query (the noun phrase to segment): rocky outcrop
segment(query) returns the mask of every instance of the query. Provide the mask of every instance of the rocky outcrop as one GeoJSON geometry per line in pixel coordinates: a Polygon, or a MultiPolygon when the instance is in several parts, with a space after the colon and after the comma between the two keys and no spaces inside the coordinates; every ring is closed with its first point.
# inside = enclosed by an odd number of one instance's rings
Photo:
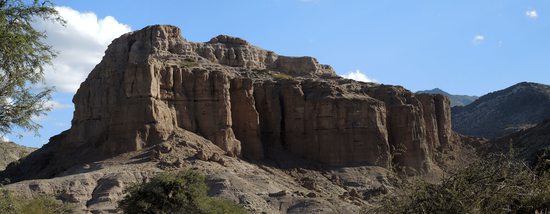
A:
{"type": "Polygon", "coordinates": [[[542,84],[523,82],[499,91],[490,93],[481,97],[470,105],[462,107],[453,107],[452,112],[453,128],[458,132],[462,134],[493,139],[501,137],[518,131],[524,129],[532,127],[546,119],[550,119],[550,86],[542,84]]]}
{"type": "Polygon", "coordinates": [[[316,160],[324,163],[338,165],[360,164],[375,165],[390,167],[390,160],[388,138],[386,127],[386,111],[383,103],[367,96],[345,97],[339,97],[333,89],[334,85],[324,82],[308,81],[284,80],[277,82],[265,82],[256,84],[255,97],[260,119],[262,141],[269,149],[287,151],[312,160],[316,160]]]}
{"type": "Polygon", "coordinates": [[[315,58],[280,56],[272,52],[258,48],[239,38],[220,35],[205,43],[191,43],[182,38],[177,27],[156,25],[121,36],[110,45],[101,63],[95,67],[74,97],[75,110],[71,129],[51,139],[49,143],[19,164],[8,168],[1,176],[15,180],[52,177],[77,164],[100,160],[127,152],[138,151],[163,142],[174,137],[185,138],[191,133],[200,135],[223,150],[227,155],[257,160],[283,158],[287,155],[303,158],[330,166],[373,165],[389,168],[395,165],[409,172],[429,172],[437,167],[435,154],[451,147],[453,141],[450,123],[449,100],[442,95],[416,95],[401,87],[359,82],[338,77],[330,66],[319,64],[315,58]]]}
{"type": "Polygon", "coordinates": [[[394,157],[394,162],[401,167],[408,167],[416,170],[429,171],[437,167],[434,163],[436,158],[435,154],[449,149],[449,146],[457,139],[453,139],[451,133],[449,100],[446,96],[425,94],[415,95],[400,87],[377,86],[368,88],[368,92],[371,96],[384,101],[388,110],[388,130],[389,142],[392,148],[394,157]]]}
{"type": "Polygon", "coordinates": [[[243,78],[237,78],[232,80],[231,87],[231,95],[230,93],[233,128],[235,129],[236,138],[241,139],[241,146],[243,154],[245,154],[250,158],[258,160],[264,158],[264,150],[260,135],[260,128],[259,115],[256,106],[253,92],[254,92],[253,82],[251,79],[243,78]]]}
{"type": "Polygon", "coordinates": [[[75,166],[54,178],[23,181],[1,187],[23,197],[31,198],[41,194],[51,195],[74,206],[77,213],[121,213],[117,209],[118,203],[124,196],[124,190],[136,183],[141,183],[164,171],[172,171],[192,168],[198,170],[207,177],[206,182],[209,188],[208,195],[218,197],[222,197],[240,204],[252,213],[357,213],[374,194],[385,194],[393,190],[393,182],[396,178],[392,176],[390,171],[380,167],[370,166],[340,168],[332,170],[313,170],[301,168],[286,169],[273,166],[249,163],[234,157],[220,155],[223,151],[202,137],[190,134],[187,140],[175,138],[149,148],[88,164],[80,164],[75,166]],[[349,191],[356,193],[354,197],[350,197],[349,191]]]}

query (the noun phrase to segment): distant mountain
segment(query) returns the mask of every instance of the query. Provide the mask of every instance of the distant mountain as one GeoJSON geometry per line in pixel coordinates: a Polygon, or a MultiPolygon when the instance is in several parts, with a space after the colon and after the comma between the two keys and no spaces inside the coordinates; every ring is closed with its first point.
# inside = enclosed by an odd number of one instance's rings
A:
{"type": "Polygon", "coordinates": [[[449,97],[449,98],[451,102],[451,107],[458,106],[464,106],[469,104],[479,98],[477,96],[459,95],[453,95],[446,92],[438,88],[434,88],[436,89],[429,90],[419,91],[415,93],[435,94],[440,94],[449,97]]]}
{"type": "Polygon", "coordinates": [[[12,142],[4,142],[0,140],[0,171],[4,170],[7,165],[12,162],[18,160],[23,157],[24,157],[32,152],[37,149],[21,146],[16,144],[12,142]]]}
{"type": "Polygon", "coordinates": [[[550,86],[536,83],[522,82],[500,91],[490,93],[481,97],[469,105],[461,107],[459,106],[452,108],[452,121],[453,129],[461,134],[473,136],[489,138],[491,139],[500,137],[523,129],[532,127],[546,119],[550,118],[550,86]]]}

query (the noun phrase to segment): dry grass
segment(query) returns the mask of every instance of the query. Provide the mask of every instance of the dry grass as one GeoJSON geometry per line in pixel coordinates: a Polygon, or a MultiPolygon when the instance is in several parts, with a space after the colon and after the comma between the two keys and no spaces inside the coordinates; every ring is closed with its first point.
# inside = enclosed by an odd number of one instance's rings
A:
{"type": "Polygon", "coordinates": [[[272,76],[273,78],[278,79],[291,79],[293,78],[289,75],[284,73],[273,73],[272,76]]]}
{"type": "Polygon", "coordinates": [[[490,157],[475,160],[468,166],[452,171],[439,182],[434,184],[420,179],[410,179],[400,185],[402,192],[387,196],[378,207],[364,209],[365,213],[533,213],[537,211],[544,212],[550,208],[550,176],[547,172],[533,171],[525,162],[517,160],[508,155],[491,155],[490,157]]]}

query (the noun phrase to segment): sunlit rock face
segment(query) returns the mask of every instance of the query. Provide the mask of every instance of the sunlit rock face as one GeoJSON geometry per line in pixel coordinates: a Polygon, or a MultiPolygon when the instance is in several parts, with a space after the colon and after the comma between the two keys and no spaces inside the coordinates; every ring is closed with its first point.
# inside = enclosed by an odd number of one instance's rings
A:
{"type": "Polygon", "coordinates": [[[427,172],[436,168],[434,154],[449,148],[453,141],[450,120],[449,100],[441,95],[416,95],[401,87],[359,82],[339,77],[330,66],[319,64],[315,58],[281,56],[254,46],[242,39],[223,35],[218,36],[205,43],[192,43],[181,37],[180,29],[173,26],[154,25],[122,36],[113,41],[102,60],[91,72],[74,97],[75,110],[71,129],[51,138],[48,144],[17,165],[11,166],[1,175],[15,180],[52,177],[76,164],[99,160],[127,152],[140,150],[175,137],[184,137],[190,132],[202,136],[230,155],[255,160],[270,158],[283,158],[280,154],[291,155],[331,166],[374,165],[389,168],[393,165],[417,172],[427,172]]]}

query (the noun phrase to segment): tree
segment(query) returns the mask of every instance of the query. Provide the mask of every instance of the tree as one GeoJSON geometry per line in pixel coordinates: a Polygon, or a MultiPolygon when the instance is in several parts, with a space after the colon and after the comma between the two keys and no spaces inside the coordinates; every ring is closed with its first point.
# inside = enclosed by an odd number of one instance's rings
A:
{"type": "Polygon", "coordinates": [[[161,213],[185,213],[208,214],[220,214],[247,213],[244,209],[238,205],[230,201],[219,198],[207,196],[207,188],[204,176],[195,171],[187,170],[176,173],[163,173],[153,178],[147,183],[135,185],[127,189],[127,194],[123,200],[119,202],[119,207],[123,212],[128,214],[139,213],[150,213],[154,214],[161,213]]]}
{"type": "Polygon", "coordinates": [[[45,33],[37,30],[32,26],[33,20],[39,18],[44,20],[48,20],[64,24],[64,22],[53,7],[53,4],[48,0],[33,0],[32,2],[21,0],[0,0],[0,135],[12,132],[13,125],[36,133],[40,125],[33,121],[33,116],[38,116],[49,110],[49,106],[45,105],[50,98],[52,88],[38,86],[44,79],[44,67],[49,64],[56,55],[51,46],[44,43],[45,33]]]}

